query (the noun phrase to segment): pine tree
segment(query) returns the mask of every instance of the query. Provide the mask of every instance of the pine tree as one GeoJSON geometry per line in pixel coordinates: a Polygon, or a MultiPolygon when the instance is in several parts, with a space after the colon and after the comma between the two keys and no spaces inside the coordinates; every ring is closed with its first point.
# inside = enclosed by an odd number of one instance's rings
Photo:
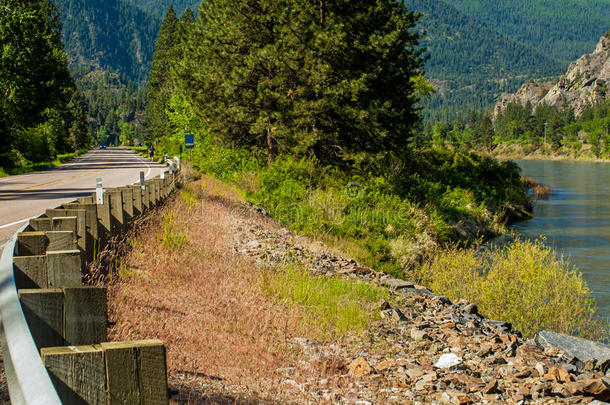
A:
{"type": "Polygon", "coordinates": [[[176,62],[174,51],[177,23],[176,15],[172,6],[170,6],[165,16],[158,35],[149,76],[147,88],[147,100],[145,110],[145,122],[148,140],[152,142],[161,138],[169,133],[169,127],[167,118],[165,113],[165,109],[168,104],[173,87],[170,73],[171,65],[176,62]]]}
{"type": "Polygon", "coordinates": [[[0,5],[0,92],[3,96],[0,106],[0,127],[3,147],[0,151],[3,166],[12,163],[8,154],[15,149],[27,155],[30,149],[36,149],[41,153],[30,153],[29,157],[36,159],[49,158],[44,153],[51,155],[69,149],[67,135],[74,124],[86,126],[83,115],[73,114],[70,109],[84,108],[82,98],[73,98],[77,88],[68,70],[66,57],[61,40],[61,25],[57,8],[50,0],[25,1],[21,0],[1,0],[0,5]],[[30,142],[37,143],[30,148],[30,142]]]}
{"type": "Polygon", "coordinates": [[[418,119],[413,79],[420,73],[422,65],[421,51],[417,48],[419,36],[413,32],[418,17],[393,0],[357,1],[329,0],[316,3],[304,0],[208,0],[201,4],[198,19],[189,41],[188,49],[177,72],[181,86],[202,117],[214,131],[225,135],[227,140],[242,145],[266,149],[271,161],[278,153],[311,154],[325,162],[335,162],[339,159],[346,162],[373,161],[386,156],[404,154],[407,142],[418,119]]]}

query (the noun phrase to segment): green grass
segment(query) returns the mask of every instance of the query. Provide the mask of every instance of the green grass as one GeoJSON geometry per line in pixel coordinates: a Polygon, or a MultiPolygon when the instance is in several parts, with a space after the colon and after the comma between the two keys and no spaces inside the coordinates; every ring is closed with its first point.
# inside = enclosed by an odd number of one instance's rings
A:
{"type": "Polygon", "coordinates": [[[188,244],[189,240],[185,230],[177,226],[176,221],[176,212],[170,211],[163,215],[163,232],[159,234],[159,238],[164,246],[169,250],[176,250],[181,249],[188,244]]]}
{"type": "Polygon", "coordinates": [[[83,149],[72,153],[60,154],[52,161],[42,162],[31,162],[23,166],[10,168],[4,168],[0,167],[0,177],[23,174],[38,171],[46,170],[54,168],[70,161],[79,156],[89,152],[90,149],[83,149]]]}
{"type": "Polygon", "coordinates": [[[322,330],[323,335],[344,337],[348,334],[361,332],[373,321],[379,318],[378,302],[382,299],[391,300],[386,290],[370,285],[346,280],[336,277],[316,276],[309,273],[304,269],[296,265],[290,265],[279,271],[268,270],[261,283],[264,292],[277,298],[289,305],[295,305],[305,309],[309,319],[304,320],[314,324],[322,330]]]}

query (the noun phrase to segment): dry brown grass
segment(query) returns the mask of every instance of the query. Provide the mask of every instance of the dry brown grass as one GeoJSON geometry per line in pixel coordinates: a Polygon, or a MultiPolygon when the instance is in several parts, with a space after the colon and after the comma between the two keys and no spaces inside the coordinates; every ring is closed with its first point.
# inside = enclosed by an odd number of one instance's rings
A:
{"type": "MultiPolygon", "coordinates": [[[[232,207],[242,202],[242,196],[235,190],[209,177],[190,185],[187,192],[198,197],[198,202],[194,205],[191,198],[176,197],[152,218],[132,243],[132,250],[126,257],[120,272],[122,278],[109,286],[110,321],[115,323],[109,332],[112,340],[159,338],[166,344],[169,378],[174,387],[183,387],[185,376],[195,376],[238,388],[237,395],[226,400],[230,403],[237,398],[273,399],[286,396],[276,374],[278,368],[293,365],[298,354],[287,346],[287,338],[306,334],[299,322],[299,309],[286,306],[264,294],[258,286],[264,270],[239,256],[231,247],[230,240],[232,231],[230,218],[232,207]],[[171,249],[163,244],[158,230],[163,228],[163,216],[172,211],[176,226],[187,234],[189,242],[183,247],[171,249]]],[[[192,403],[221,401],[201,398],[191,399],[192,403]]]]}
{"type": "Polygon", "coordinates": [[[551,187],[539,182],[532,178],[522,177],[521,180],[523,185],[528,189],[532,190],[535,199],[547,199],[552,193],[552,189],[551,187]]]}

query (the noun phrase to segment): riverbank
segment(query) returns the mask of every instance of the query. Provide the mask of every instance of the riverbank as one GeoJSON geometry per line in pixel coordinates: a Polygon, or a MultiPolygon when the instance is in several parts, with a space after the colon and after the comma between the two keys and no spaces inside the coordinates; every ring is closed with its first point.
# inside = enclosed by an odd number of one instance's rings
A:
{"type": "Polygon", "coordinates": [[[604,159],[596,157],[591,151],[590,145],[584,145],[582,149],[576,150],[574,148],[562,147],[553,152],[549,146],[533,150],[531,145],[508,144],[499,145],[492,151],[491,155],[495,158],[502,161],[515,160],[538,160],[561,161],[578,161],[602,163],[610,163],[610,159],[604,159]]]}
{"type": "Polygon", "coordinates": [[[545,350],[511,332],[508,324],[482,318],[473,304],[463,301],[453,303],[423,287],[393,278],[305,236],[291,232],[269,217],[262,209],[247,203],[235,187],[206,176],[189,186],[130,239],[131,251],[120,264],[110,287],[109,303],[112,339],[160,338],[166,343],[172,402],[185,403],[249,404],[254,403],[376,403],[474,403],[534,401],[540,403],[589,403],[593,398],[605,399],[610,393],[594,363],[572,365],[556,348],[545,350]]]}

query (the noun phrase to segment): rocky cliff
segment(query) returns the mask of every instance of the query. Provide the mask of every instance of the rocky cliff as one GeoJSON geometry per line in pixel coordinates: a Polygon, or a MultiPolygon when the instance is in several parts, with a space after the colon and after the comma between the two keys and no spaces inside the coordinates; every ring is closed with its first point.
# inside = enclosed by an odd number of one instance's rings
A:
{"type": "Polygon", "coordinates": [[[515,94],[504,94],[496,104],[494,110],[494,118],[505,109],[509,103],[518,103],[525,105],[529,102],[533,106],[545,104],[561,108],[568,106],[574,110],[577,116],[587,107],[610,98],[610,54],[610,31],[600,39],[593,53],[584,55],[577,60],[571,63],[566,73],[561,76],[558,81],[541,83],[531,82],[525,83],[515,94]]]}

